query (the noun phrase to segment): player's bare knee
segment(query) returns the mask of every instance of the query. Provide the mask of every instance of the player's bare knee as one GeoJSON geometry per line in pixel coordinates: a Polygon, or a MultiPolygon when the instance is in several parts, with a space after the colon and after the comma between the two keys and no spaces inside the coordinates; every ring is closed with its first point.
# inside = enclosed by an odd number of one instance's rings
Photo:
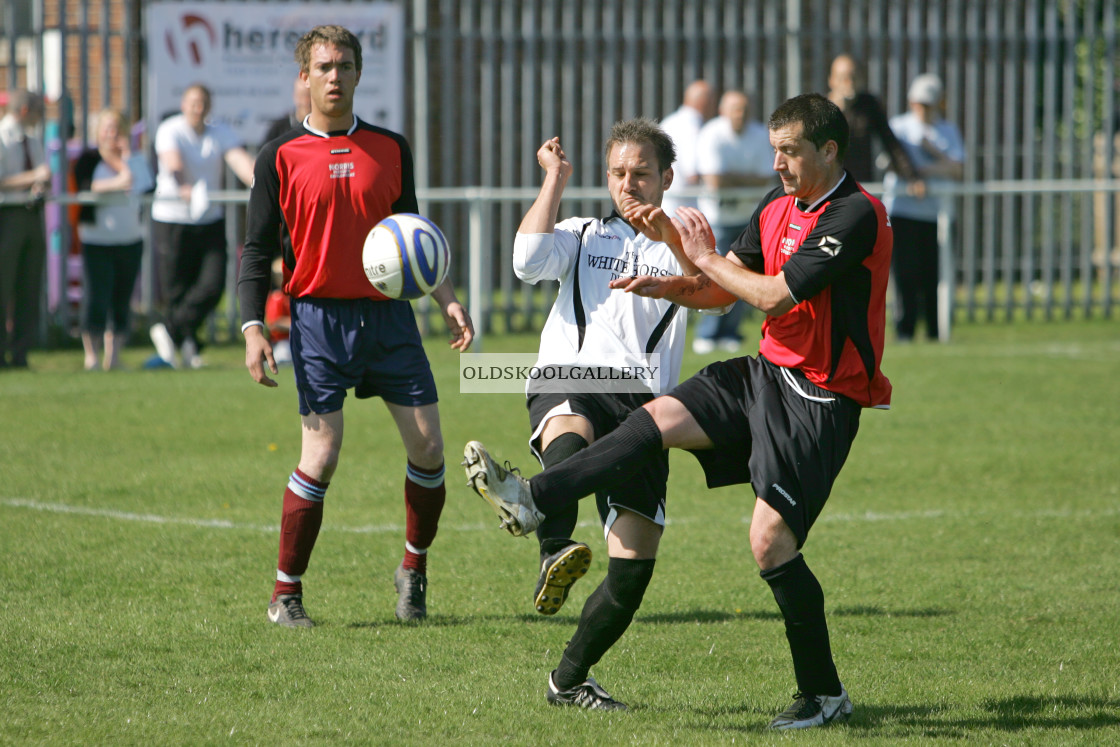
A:
{"type": "Polygon", "coordinates": [[[782,565],[797,556],[799,550],[796,538],[784,523],[779,524],[759,525],[751,524],[750,538],[752,553],[760,570],[764,571],[782,565]]]}
{"type": "Polygon", "coordinates": [[[436,470],[444,464],[444,445],[442,437],[437,435],[422,442],[408,449],[408,459],[418,467],[429,470],[436,470]]]}
{"type": "Polygon", "coordinates": [[[338,465],[340,453],[338,449],[330,448],[319,450],[309,451],[305,450],[300,459],[299,467],[302,472],[313,479],[328,482],[333,475],[338,465]]]}

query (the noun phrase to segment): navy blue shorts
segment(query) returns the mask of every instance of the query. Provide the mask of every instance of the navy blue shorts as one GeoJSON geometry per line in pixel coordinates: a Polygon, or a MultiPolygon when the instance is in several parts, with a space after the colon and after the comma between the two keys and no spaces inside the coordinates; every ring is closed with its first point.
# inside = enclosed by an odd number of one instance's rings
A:
{"type": "Polygon", "coordinates": [[[291,303],[291,324],[290,342],[301,415],[330,413],[341,409],[348,389],[354,388],[358,399],[378,396],[393,404],[416,407],[438,402],[436,387],[411,306],[407,301],[353,299],[292,298],[291,303]]]}

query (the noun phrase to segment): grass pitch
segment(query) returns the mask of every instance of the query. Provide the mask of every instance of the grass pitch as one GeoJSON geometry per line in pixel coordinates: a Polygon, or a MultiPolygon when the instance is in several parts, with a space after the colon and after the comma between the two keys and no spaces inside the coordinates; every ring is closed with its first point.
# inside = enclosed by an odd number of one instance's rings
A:
{"type": "MultiPolygon", "coordinates": [[[[592,504],[582,506],[580,535],[596,554],[591,570],[555,619],[532,612],[536,543],[510,538],[465,483],[458,465],[463,442],[475,438],[532,475],[524,404],[518,395],[459,395],[456,356],[435,339],[428,343],[439,385],[448,467],[448,503],[430,559],[429,621],[416,626],[395,621],[392,575],[403,551],[403,450],[381,402],[348,400],[346,443],[304,592],[314,631],[279,630],[264,619],[274,571],[282,490],[298,459],[299,427],[289,370],[275,391],[251,383],[238,346],[209,350],[210,367],[196,372],[140,371],[146,349],[127,351],[128,372],[87,375],[76,350],[33,355],[35,371],[0,374],[0,696],[5,718],[0,743],[105,744],[314,743],[654,744],[815,743],[1120,744],[1120,329],[1114,321],[958,326],[952,344],[889,345],[883,366],[896,388],[891,412],[865,411],[856,445],[804,553],[825,588],[835,658],[856,709],[851,722],[801,736],[767,734],[764,727],[795,688],[780,617],[746,545],[752,499],[747,486],[708,491],[691,456],[673,452],[666,533],[654,580],[630,630],[593,671],[602,685],[634,709],[626,714],[592,714],[546,706],[543,688],[583,604],[605,571],[606,553],[592,504]]],[[[486,352],[532,352],[534,336],[491,336],[486,352]]],[[[715,358],[686,355],[686,374],[715,358]]]]}

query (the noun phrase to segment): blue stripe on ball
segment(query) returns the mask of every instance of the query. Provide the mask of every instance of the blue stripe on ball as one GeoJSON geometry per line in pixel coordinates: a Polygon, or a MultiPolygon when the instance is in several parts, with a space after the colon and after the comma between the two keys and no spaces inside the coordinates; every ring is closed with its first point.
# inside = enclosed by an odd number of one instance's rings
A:
{"type": "Polygon", "coordinates": [[[401,290],[399,298],[410,300],[425,295],[416,282],[410,256],[406,250],[407,244],[400,224],[395,220],[386,219],[386,223],[390,226],[395,238],[401,261],[401,290]]]}

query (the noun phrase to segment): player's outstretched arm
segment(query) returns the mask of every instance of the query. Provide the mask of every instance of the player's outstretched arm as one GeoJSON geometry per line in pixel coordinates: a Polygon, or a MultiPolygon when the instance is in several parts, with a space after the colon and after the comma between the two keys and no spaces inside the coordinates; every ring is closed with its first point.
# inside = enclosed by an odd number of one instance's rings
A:
{"type": "Polygon", "coordinates": [[[474,332],[473,323],[466,309],[457,299],[450,278],[445,278],[442,284],[431,293],[432,297],[438,303],[451,337],[449,344],[453,349],[464,352],[469,348],[473,340],[474,332]]]}
{"type": "Polygon", "coordinates": [[[775,275],[760,274],[746,267],[735,253],[722,256],[715,251],[714,242],[709,243],[710,227],[701,212],[695,208],[681,207],[674,222],[680,233],[684,250],[704,274],[720,287],[770,316],[780,316],[796,306],[796,302],[790,294],[783,271],[775,275]]]}
{"type": "Polygon", "coordinates": [[[265,369],[266,363],[270,372],[275,375],[278,371],[271,344],[264,333],[264,327],[260,325],[253,325],[246,328],[244,333],[246,348],[246,365],[254,381],[267,387],[278,387],[277,382],[269,377],[265,369]]]}
{"type": "Polygon", "coordinates": [[[654,276],[644,275],[618,278],[609,282],[609,287],[643,297],[665,299],[684,307],[695,309],[714,309],[727,306],[737,300],[736,296],[723,289],[702,273],[696,275],[684,276],[654,276]]]}

